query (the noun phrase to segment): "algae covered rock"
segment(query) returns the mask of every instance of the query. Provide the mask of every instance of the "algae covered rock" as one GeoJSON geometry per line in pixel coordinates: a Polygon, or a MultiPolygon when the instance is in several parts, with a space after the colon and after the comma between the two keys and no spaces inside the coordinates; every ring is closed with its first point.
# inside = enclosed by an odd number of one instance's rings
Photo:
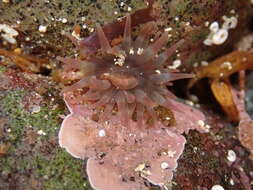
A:
{"type": "Polygon", "coordinates": [[[173,1],[160,0],[160,4],[163,13],[158,20],[170,31],[172,39],[177,38],[186,38],[187,42],[182,49],[180,55],[176,58],[183,60],[182,62],[185,68],[190,69],[199,65],[203,61],[208,61],[232,50],[235,42],[237,42],[247,31],[249,27],[249,20],[252,13],[252,6],[249,0],[238,1],[240,0],[223,1],[215,0],[171,0],[173,1]]]}
{"type": "MultiPolygon", "coordinates": [[[[29,54],[50,58],[51,62],[55,62],[54,58],[58,55],[73,54],[72,46],[70,41],[66,37],[62,36],[62,32],[72,32],[75,25],[81,25],[81,37],[88,37],[95,29],[95,23],[106,24],[118,19],[127,14],[146,7],[145,1],[72,1],[38,1],[40,0],[30,1],[24,0],[22,1],[10,1],[10,3],[0,3],[0,10],[1,15],[0,24],[4,23],[14,27],[20,33],[17,37],[17,46],[22,46],[24,51],[29,54]]],[[[171,60],[180,59],[184,67],[188,69],[200,62],[209,60],[231,50],[235,42],[247,31],[249,19],[252,13],[251,2],[248,0],[232,0],[228,1],[212,0],[156,0],[153,5],[155,20],[159,27],[160,32],[154,31],[158,36],[164,29],[168,31],[172,44],[182,38],[188,41],[180,49],[179,55],[175,55],[171,60]],[[216,35],[209,29],[215,21],[220,29],[225,29],[227,32],[223,30],[218,32],[216,30],[216,35]],[[210,40],[207,44],[203,42],[210,40]],[[212,43],[213,40],[218,43],[212,43]]]]}
{"type": "MultiPolygon", "coordinates": [[[[58,190],[63,189],[86,190],[91,189],[88,184],[83,167],[83,161],[72,158],[69,154],[59,147],[57,136],[61,122],[68,113],[63,101],[60,92],[62,84],[55,82],[52,75],[58,67],[62,66],[56,58],[68,56],[75,57],[79,56],[72,43],[64,34],[68,33],[77,39],[86,39],[96,32],[95,26],[98,22],[103,26],[111,23],[120,21],[122,17],[147,8],[147,2],[152,3],[152,17],[156,27],[152,33],[151,41],[157,38],[166,31],[169,36],[168,48],[183,38],[184,43],[178,48],[170,59],[172,63],[171,68],[189,72],[200,65],[206,65],[210,61],[232,50],[239,39],[251,30],[249,23],[253,12],[251,0],[149,0],[145,1],[117,0],[106,1],[102,0],[54,0],[50,1],[32,0],[10,0],[0,2],[0,51],[0,68],[0,189],[13,189],[17,190],[26,189],[58,190]],[[36,74],[25,73],[21,66],[11,59],[15,54],[19,58],[29,58],[34,57],[48,61],[42,66],[43,70],[36,70],[36,74]],[[10,52],[9,57],[1,53],[6,51],[10,52]]],[[[170,181],[167,188],[175,190],[210,189],[217,183],[226,189],[235,190],[251,189],[252,174],[253,167],[252,163],[248,158],[248,152],[239,143],[237,136],[237,129],[218,114],[211,111],[206,113],[208,119],[205,126],[209,133],[203,134],[192,132],[185,136],[187,142],[172,181],[170,181]],[[230,152],[236,155],[236,159],[231,162],[230,152]]],[[[143,23],[137,23],[132,31],[133,38],[137,36],[143,23]]],[[[121,31],[111,42],[117,44],[123,35],[121,31]]],[[[154,189],[160,189],[147,182],[145,188],[154,189]]],[[[248,110],[252,113],[252,103],[248,102],[248,110]]],[[[247,98],[252,99],[252,87],[247,98]]],[[[37,63],[34,59],[30,59],[28,63],[37,63]]],[[[92,168],[96,170],[97,163],[93,163],[92,168]]]]}

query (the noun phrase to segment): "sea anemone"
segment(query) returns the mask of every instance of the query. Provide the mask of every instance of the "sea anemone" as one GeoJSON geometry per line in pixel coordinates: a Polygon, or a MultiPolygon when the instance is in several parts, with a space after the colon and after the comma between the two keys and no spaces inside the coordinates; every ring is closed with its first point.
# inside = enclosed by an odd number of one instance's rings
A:
{"type": "Polygon", "coordinates": [[[193,77],[193,74],[188,74],[173,72],[164,66],[166,62],[178,46],[182,44],[183,40],[180,41],[173,46],[167,49],[162,53],[158,53],[168,40],[168,35],[165,31],[154,43],[149,44],[149,37],[155,24],[151,22],[143,26],[139,34],[134,41],[131,37],[131,17],[127,15],[122,42],[116,46],[111,46],[100,25],[97,25],[97,34],[101,47],[97,54],[88,57],[84,60],[80,60],[67,58],[60,58],[61,61],[65,63],[64,68],[65,72],[74,73],[77,81],[73,84],[64,88],[63,92],[74,92],[78,93],[77,98],[79,102],[88,105],[95,110],[99,111],[97,120],[104,121],[109,119],[111,114],[116,114],[124,125],[130,119],[136,121],[140,124],[157,121],[158,116],[154,108],[160,106],[169,110],[171,106],[170,99],[174,98],[173,94],[167,90],[167,86],[174,80],[193,77]]]}
{"type": "MultiPolygon", "coordinates": [[[[84,159],[88,158],[86,169],[91,186],[97,190],[126,190],[131,189],[146,190],[150,189],[150,184],[166,189],[171,180],[179,158],[183,151],[186,140],[181,134],[186,133],[191,129],[196,129],[201,132],[205,132],[204,125],[205,116],[201,112],[191,107],[178,102],[175,97],[166,87],[174,80],[192,77],[192,74],[184,74],[168,69],[166,61],[184,41],[182,40],[160,53],[161,48],[167,43],[168,34],[164,33],[154,43],[150,44],[148,39],[154,28],[154,22],[144,24],[134,41],[131,37],[131,17],[127,15],[124,29],[122,42],[112,47],[102,28],[98,24],[96,33],[101,47],[93,55],[89,54],[84,60],[65,58],[59,58],[64,63],[62,75],[73,84],[63,89],[64,100],[70,112],[63,122],[59,134],[59,144],[69,152],[73,157],[84,159]]],[[[85,52],[79,45],[80,52],[85,52]]]]}

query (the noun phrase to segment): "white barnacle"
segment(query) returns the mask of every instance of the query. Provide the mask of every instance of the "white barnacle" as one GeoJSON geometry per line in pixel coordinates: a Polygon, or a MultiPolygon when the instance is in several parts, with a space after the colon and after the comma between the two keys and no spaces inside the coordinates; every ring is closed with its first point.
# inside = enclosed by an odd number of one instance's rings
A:
{"type": "Polygon", "coordinates": [[[227,39],[228,37],[228,33],[229,35],[228,30],[231,28],[224,28],[226,27],[219,28],[219,23],[216,21],[212,23],[209,28],[210,29],[210,33],[207,37],[203,42],[204,44],[208,46],[215,45],[220,45],[224,43],[227,39]]]}
{"type": "Polygon", "coordinates": [[[202,120],[198,120],[197,122],[200,127],[204,127],[205,125],[204,121],[202,120]]]}
{"type": "Polygon", "coordinates": [[[8,42],[12,44],[16,44],[17,43],[15,38],[14,37],[18,36],[19,33],[14,29],[8,25],[4,24],[0,24],[0,33],[2,32],[1,36],[8,42]]]}
{"type": "Polygon", "coordinates": [[[121,54],[120,53],[117,57],[117,58],[114,59],[114,64],[119,66],[123,66],[125,62],[125,55],[121,54]]]}
{"type": "Polygon", "coordinates": [[[38,29],[40,31],[38,32],[45,33],[47,30],[47,26],[43,25],[40,25],[38,29]]]}
{"type": "Polygon", "coordinates": [[[129,5],[127,9],[129,12],[132,11],[132,9],[129,5]]]}
{"type": "Polygon", "coordinates": [[[215,33],[218,32],[219,28],[219,23],[216,21],[212,23],[209,28],[211,32],[215,33]]]}
{"type": "Polygon", "coordinates": [[[169,28],[165,28],[164,31],[167,32],[174,30],[171,28],[173,27],[167,27],[169,28]]]}
{"type": "Polygon", "coordinates": [[[208,66],[209,63],[206,61],[201,61],[201,66],[208,66]]]}
{"type": "Polygon", "coordinates": [[[177,151],[171,151],[171,150],[167,152],[168,157],[173,158],[175,156],[176,152],[177,151]]]}
{"type": "Polygon", "coordinates": [[[162,162],[161,164],[161,168],[164,169],[165,169],[169,168],[169,164],[166,162],[162,162]]]}
{"type": "Polygon", "coordinates": [[[185,100],[185,102],[187,105],[194,106],[194,102],[190,100],[185,100]]]}
{"type": "Polygon", "coordinates": [[[138,48],[137,50],[137,54],[140,55],[143,53],[144,49],[142,48],[138,48]]]}
{"type": "Polygon", "coordinates": [[[211,190],[224,190],[224,188],[220,185],[214,185],[211,190]]]}
{"type": "Polygon", "coordinates": [[[207,27],[208,27],[210,23],[208,22],[210,21],[207,21],[203,24],[207,27]]]}
{"type": "Polygon", "coordinates": [[[66,23],[69,21],[65,18],[63,18],[62,17],[61,22],[65,24],[66,23]]]}
{"type": "Polygon", "coordinates": [[[120,6],[123,7],[124,6],[124,2],[120,2],[120,6]]]}
{"type": "Polygon", "coordinates": [[[224,24],[223,22],[222,28],[227,29],[227,30],[236,28],[237,24],[238,24],[238,20],[237,17],[233,16],[229,18],[227,16],[223,16],[224,24]]]}
{"type": "Polygon", "coordinates": [[[39,135],[44,135],[45,137],[46,134],[47,133],[42,130],[40,130],[36,133],[39,135]]]}
{"type": "Polygon", "coordinates": [[[106,133],[104,129],[100,129],[102,130],[98,130],[100,131],[98,133],[99,137],[105,137],[106,135],[106,133]]]}
{"type": "Polygon", "coordinates": [[[173,61],[172,63],[173,64],[167,67],[170,69],[176,69],[181,66],[182,63],[180,59],[177,59],[173,61]]]}
{"type": "Polygon", "coordinates": [[[129,53],[131,55],[135,54],[134,53],[134,49],[132,48],[130,48],[129,53]]]}
{"type": "Polygon", "coordinates": [[[233,179],[231,178],[229,181],[230,185],[233,185],[231,186],[235,185],[235,183],[233,179]]]}
{"type": "Polygon", "coordinates": [[[208,46],[211,46],[212,45],[212,41],[209,37],[203,41],[204,44],[208,46]]]}
{"type": "Polygon", "coordinates": [[[158,74],[161,74],[161,71],[157,69],[154,71],[158,74]]]}
{"type": "Polygon", "coordinates": [[[227,155],[227,159],[231,162],[234,162],[236,159],[236,154],[233,150],[229,150],[227,155]]]}
{"type": "Polygon", "coordinates": [[[215,33],[212,37],[212,40],[213,44],[217,45],[221,45],[222,44],[227,40],[228,36],[228,30],[226,29],[220,29],[219,31],[215,33]]]}
{"type": "Polygon", "coordinates": [[[84,24],[82,25],[83,29],[87,29],[88,25],[87,27],[87,24],[84,24]]]}
{"type": "Polygon", "coordinates": [[[231,62],[225,61],[227,62],[225,62],[220,66],[223,68],[227,68],[228,70],[232,70],[233,67],[232,66],[231,62]]]}

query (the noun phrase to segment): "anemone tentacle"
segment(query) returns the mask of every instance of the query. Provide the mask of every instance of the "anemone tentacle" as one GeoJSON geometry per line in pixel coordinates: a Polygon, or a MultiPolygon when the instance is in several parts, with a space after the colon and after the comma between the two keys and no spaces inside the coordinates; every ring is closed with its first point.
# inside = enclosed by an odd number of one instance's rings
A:
{"type": "Polygon", "coordinates": [[[60,58],[61,62],[68,63],[64,68],[68,72],[81,72],[83,78],[70,86],[65,87],[63,92],[83,90],[82,97],[83,102],[88,102],[92,109],[102,110],[98,120],[108,120],[111,114],[116,113],[123,124],[127,124],[129,119],[135,120],[140,124],[146,123],[151,119],[155,122],[159,119],[155,111],[155,107],[162,106],[168,109],[171,109],[170,99],[176,97],[166,88],[170,83],[175,80],[193,77],[194,75],[175,72],[172,72],[164,66],[166,61],[185,40],[181,40],[166,50],[162,53],[158,54],[162,48],[166,43],[168,39],[168,32],[163,33],[156,41],[150,44],[148,38],[152,32],[154,26],[153,22],[148,23],[141,28],[140,33],[134,41],[131,37],[131,17],[128,15],[126,19],[122,42],[118,45],[112,47],[101,26],[97,24],[97,35],[101,49],[101,54],[98,53],[92,56],[87,57],[84,61],[68,58],[60,58]]]}
{"type": "Polygon", "coordinates": [[[98,24],[97,23],[96,30],[97,28],[97,33],[100,44],[101,50],[106,53],[110,51],[111,49],[111,48],[110,44],[103,31],[101,26],[98,24]]]}

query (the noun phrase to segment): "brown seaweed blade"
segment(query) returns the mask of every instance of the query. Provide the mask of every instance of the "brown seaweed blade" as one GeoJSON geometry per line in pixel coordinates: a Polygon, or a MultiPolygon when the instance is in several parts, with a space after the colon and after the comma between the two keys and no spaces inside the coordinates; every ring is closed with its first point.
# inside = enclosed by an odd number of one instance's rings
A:
{"type": "MultiPolygon", "coordinates": [[[[21,69],[26,72],[35,73],[36,73],[40,72],[41,66],[44,65],[48,64],[48,61],[44,59],[37,58],[30,55],[21,55],[11,51],[3,50],[5,49],[0,49],[0,55],[10,58],[16,66],[17,66],[21,69]]],[[[4,65],[4,62],[3,63],[4,65]]]]}
{"type": "Polygon", "coordinates": [[[211,83],[211,88],[214,95],[216,99],[222,106],[222,108],[224,111],[232,121],[237,121],[239,120],[238,111],[235,105],[232,94],[231,90],[231,86],[229,83],[223,82],[215,81],[211,83]]]}
{"type": "Polygon", "coordinates": [[[253,55],[251,52],[241,51],[235,51],[219,58],[215,60],[208,65],[200,68],[196,71],[196,77],[191,80],[188,85],[188,90],[199,80],[203,78],[209,78],[211,85],[211,89],[216,99],[224,110],[231,121],[239,121],[239,115],[238,111],[234,102],[234,98],[232,96],[232,88],[229,82],[229,78],[232,74],[249,69],[253,70],[253,55]]]}

